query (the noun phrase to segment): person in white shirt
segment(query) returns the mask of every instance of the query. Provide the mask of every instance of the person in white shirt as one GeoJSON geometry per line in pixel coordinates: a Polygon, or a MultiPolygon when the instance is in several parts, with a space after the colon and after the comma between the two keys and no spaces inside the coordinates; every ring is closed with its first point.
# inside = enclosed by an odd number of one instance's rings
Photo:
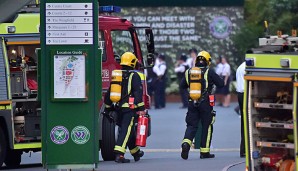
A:
{"type": "Polygon", "coordinates": [[[229,107],[230,105],[230,97],[231,99],[229,87],[230,85],[230,78],[231,70],[230,66],[227,61],[225,57],[221,57],[221,60],[222,66],[219,66],[217,70],[218,75],[220,75],[220,77],[224,79],[224,87],[216,90],[216,94],[220,94],[224,96],[223,98],[223,102],[220,101],[220,105],[222,105],[224,107],[229,107]]]}
{"type": "Polygon", "coordinates": [[[217,63],[216,61],[217,64],[215,68],[216,74],[221,75],[222,70],[223,68],[223,64],[221,62],[221,57],[220,57],[218,58],[217,59],[217,63]]]}
{"type": "Polygon", "coordinates": [[[179,108],[187,108],[188,106],[188,90],[180,86],[181,81],[185,74],[185,72],[189,67],[187,63],[186,62],[187,58],[186,54],[182,54],[177,62],[175,67],[174,70],[177,75],[177,79],[179,84],[179,90],[181,98],[182,103],[182,107],[179,108]]]}
{"type": "Polygon", "coordinates": [[[189,50],[189,54],[190,56],[186,61],[187,65],[188,63],[189,68],[195,67],[194,66],[194,65],[196,58],[198,54],[197,50],[194,48],[193,48],[189,50]]]}
{"type": "Polygon", "coordinates": [[[238,101],[240,110],[241,118],[241,135],[240,152],[240,157],[245,157],[245,149],[244,134],[243,111],[243,106],[244,88],[244,79],[246,63],[244,62],[237,68],[236,75],[236,89],[238,96],[238,101]]]}
{"type": "Polygon", "coordinates": [[[165,95],[166,84],[167,78],[166,76],[167,72],[167,68],[165,60],[165,56],[164,54],[160,54],[157,59],[157,61],[153,68],[153,72],[156,74],[157,78],[155,86],[154,98],[155,104],[155,109],[158,109],[165,108],[166,104],[165,95]]]}

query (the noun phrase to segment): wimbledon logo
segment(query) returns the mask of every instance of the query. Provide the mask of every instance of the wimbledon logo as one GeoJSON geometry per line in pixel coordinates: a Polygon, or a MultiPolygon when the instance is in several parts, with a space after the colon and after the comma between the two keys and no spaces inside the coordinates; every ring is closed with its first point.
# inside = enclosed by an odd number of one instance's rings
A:
{"type": "Polygon", "coordinates": [[[232,30],[232,23],[228,17],[224,16],[218,16],[220,17],[215,17],[211,23],[210,22],[209,28],[213,36],[220,39],[223,39],[228,37],[232,30]]]}
{"type": "Polygon", "coordinates": [[[84,126],[77,126],[72,130],[71,135],[71,139],[77,144],[85,144],[90,138],[90,133],[88,129],[84,126]]]}

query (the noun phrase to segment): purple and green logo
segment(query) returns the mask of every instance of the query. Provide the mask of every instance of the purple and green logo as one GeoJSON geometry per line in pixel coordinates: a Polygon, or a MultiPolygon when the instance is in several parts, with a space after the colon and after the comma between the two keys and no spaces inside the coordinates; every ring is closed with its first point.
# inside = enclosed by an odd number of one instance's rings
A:
{"type": "Polygon", "coordinates": [[[69,131],[63,126],[55,126],[51,131],[50,136],[51,140],[56,144],[63,144],[67,142],[69,138],[69,131]]]}
{"type": "Polygon", "coordinates": [[[220,17],[215,17],[211,23],[210,22],[209,28],[213,36],[220,39],[223,39],[228,37],[232,30],[232,23],[228,17],[224,16],[218,16],[220,17]]]}
{"type": "Polygon", "coordinates": [[[90,133],[88,129],[84,126],[77,126],[72,130],[71,135],[71,139],[77,144],[85,144],[90,138],[90,133]]]}

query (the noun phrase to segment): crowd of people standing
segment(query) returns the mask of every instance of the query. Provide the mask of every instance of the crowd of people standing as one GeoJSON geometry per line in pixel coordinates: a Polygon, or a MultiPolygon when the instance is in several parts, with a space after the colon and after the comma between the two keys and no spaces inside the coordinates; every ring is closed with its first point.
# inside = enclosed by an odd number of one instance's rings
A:
{"type": "MultiPolygon", "coordinates": [[[[148,94],[153,98],[155,110],[156,109],[166,108],[166,91],[167,82],[169,77],[167,76],[168,70],[166,60],[166,55],[163,53],[160,54],[156,53],[155,56],[157,57],[153,68],[147,68],[147,76],[148,94]]],[[[231,79],[232,79],[231,74],[231,68],[226,57],[220,55],[216,60],[216,66],[213,68],[218,75],[224,80],[224,88],[216,88],[216,95],[217,105],[223,107],[229,107],[231,99],[230,89],[231,79]]],[[[183,76],[186,70],[194,66],[194,63],[198,53],[197,49],[192,48],[188,52],[188,54],[183,53],[179,56],[176,61],[174,71],[177,77],[177,84],[179,85],[183,76]]],[[[185,89],[183,89],[179,86],[179,94],[181,98],[182,106],[179,108],[187,108],[188,100],[188,91],[185,89]]]]}

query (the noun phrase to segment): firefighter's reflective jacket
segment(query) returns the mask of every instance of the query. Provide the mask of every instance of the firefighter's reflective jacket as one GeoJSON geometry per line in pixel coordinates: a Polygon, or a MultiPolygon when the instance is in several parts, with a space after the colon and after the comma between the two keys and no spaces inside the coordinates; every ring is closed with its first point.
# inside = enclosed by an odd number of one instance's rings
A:
{"type": "Polygon", "coordinates": [[[144,74],[135,71],[129,70],[116,70],[119,72],[114,72],[115,76],[120,76],[119,71],[123,72],[122,73],[122,79],[115,79],[116,81],[112,78],[111,85],[106,95],[105,94],[104,102],[106,106],[106,108],[113,108],[116,110],[120,110],[123,112],[130,110],[129,99],[129,98],[133,98],[134,108],[138,111],[144,110],[144,103],[142,97],[143,95],[142,80],[144,80],[144,74]],[[119,86],[121,90],[121,96],[120,100],[116,102],[111,100],[111,96],[116,96],[119,92],[119,86]],[[113,84],[118,84],[116,91],[117,92],[111,92],[113,84]]]}

